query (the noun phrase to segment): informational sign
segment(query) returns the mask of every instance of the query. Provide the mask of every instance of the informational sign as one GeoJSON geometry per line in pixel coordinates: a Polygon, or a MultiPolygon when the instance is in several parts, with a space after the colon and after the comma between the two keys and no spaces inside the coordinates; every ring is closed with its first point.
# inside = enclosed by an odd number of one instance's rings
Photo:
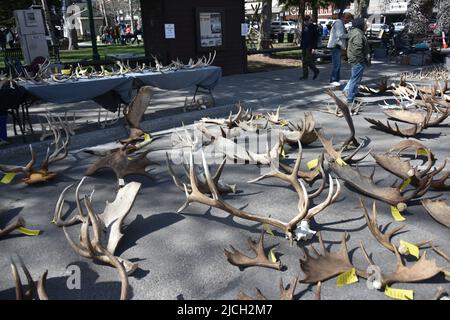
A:
{"type": "Polygon", "coordinates": [[[218,12],[199,12],[200,34],[200,45],[202,48],[215,47],[219,47],[223,45],[223,28],[222,13],[218,12]]]}
{"type": "Polygon", "coordinates": [[[398,12],[403,13],[407,11],[407,6],[408,2],[404,1],[406,2],[393,2],[389,4],[389,12],[398,12]]]}
{"type": "Polygon", "coordinates": [[[242,23],[241,26],[241,36],[247,36],[249,32],[249,24],[247,23],[242,23]]]}
{"type": "Polygon", "coordinates": [[[175,25],[173,24],[165,24],[165,38],[168,39],[175,39],[175,25]]]}

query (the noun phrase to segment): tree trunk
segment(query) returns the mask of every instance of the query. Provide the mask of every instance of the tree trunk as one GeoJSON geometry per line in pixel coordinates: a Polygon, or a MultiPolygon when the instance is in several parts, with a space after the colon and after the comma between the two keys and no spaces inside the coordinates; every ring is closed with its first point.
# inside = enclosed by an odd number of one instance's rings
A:
{"type": "Polygon", "coordinates": [[[57,40],[53,24],[52,25],[51,17],[48,5],[47,0],[41,0],[44,14],[48,31],[51,38],[52,45],[58,45],[58,40],[57,40]]]}
{"type": "Polygon", "coordinates": [[[259,49],[269,49],[271,40],[271,30],[272,8],[272,0],[264,0],[262,1],[261,12],[261,29],[259,45],[259,49]]]}
{"type": "Polygon", "coordinates": [[[370,0],[355,0],[354,3],[354,17],[357,18],[365,18],[368,16],[367,12],[370,0]]]}
{"type": "Polygon", "coordinates": [[[403,35],[413,36],[425,36],[428,31],[429,20],[432,15],[434,0],[411,0],[408,4],[405,20],[405,27],[403,31],[403,35]]]}
{"type": "Polygon", "coordinates": [[[78,36],[77,31],[75,28],[71,28],[70,30],[69,28],[69,43],[68,50],[77,50],[79,49],[78,44],[78,36]]]}
{"type": "Polygon", "coordinates": [[[312,1],[310,2],[312,9],[312,21],[316,23],[318,23],[318,5],[317,1],[312,1]]]}

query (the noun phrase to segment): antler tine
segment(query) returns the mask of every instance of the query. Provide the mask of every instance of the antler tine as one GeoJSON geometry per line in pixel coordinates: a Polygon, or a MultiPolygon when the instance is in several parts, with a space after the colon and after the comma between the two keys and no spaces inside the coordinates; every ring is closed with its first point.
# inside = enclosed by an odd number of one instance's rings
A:
{"type": "MultiPolygon", "coordinates": [[[[93,256],[92,252],[88,251],[86,248],[82,248],[80,245],[76,244],[68,234],[66,228],[66,226],[63,226],[63,231],[69,244],[76,253],[82,257],[87,258],[92,258],[93,256]]],[[[84,219],[82,223],[82,229],[84,224],[90,225],[89,224],[89,219],[84,219]]]]}
{"type": "Polygon", "coordinates": [[[308,213],[305,219],[309,221],[311,219],[320,212],[336,200],[340,193],[341,188],[338,179],[334,180],[336,181],[336,190],[334,193],[334,184],[333,179],[331,175],[329,175],[329,192],[327,197],[324,201],[313,208],[308,210],[308,213]]]}
{"type": "Polygon", "coordinates": [[[217,189],[217,187],[210,174],[210,173],[203,150],[201,150],[202,160],[205,175],[208,186],[211,192],[211,194],[214,200],[218,200],[219,198],[219,193],[217,189]]]}
{"type": "Polygon", "coordinates": [[[307,216],[309,205],[309,199],[307,191],[305,186],[301,180],[297,179],[296,180],[301,188],[301,192],[297,191],[299,199],[298,202],[298,213],[288,224],[289,228],[293,228],[295,226],[302,220],[307,216]]]}
{"type": "Polygon", "coordinates": [[[176,176],[174,171],[173,170],[170,159],[169,158],[168,152],[166,152],[166,160],[168,171],[172,178],[176,186],[182,191],[184,191],[184,183],[176,176]]]}
{"type": "Polygon", "coordinates": [[[224,167],[226,163],[226,157],[224,157],[221,163],[217,169],[216,172],[212,178],[213,181],[216,185],[219,182],[221,174],[222,174],[224,167]]]}
{"type": "Polygon", "coordinates": [[[373,260],[369,255],[367,252],[365,247],[362,241],[360,241],[360,247],[362,251],[364,257],[370,266],[371,265],[376,265],[373,260]]]}
{"type": "Polygon", "coordinates": [[[33,167],[36,162],[36,156],[31,144],[30,143],[29,147],[31,155],[31,158],[29,163],[25,166],[25,170],[27,173],[28,174],[32,171],[33,167]]]}
{"type": "Polygon", "coordinates": [[[36,290],[36,286],[34,281],[28,269],[24,263],[22,258],[18,255],[17,255],[21,267],[24,273],[27,280],[28,288],[24,295],[25,297],[25,299],[33,299],[34,294],[36,290]]]}
{"type": "MultiPolygon", "coordinates": [[[[309,198],[312,199],[316,198],[318,196],[322,193],[325,188],[326,184],[325,173],[323,166],[323,161],[319,161],[319,166],[318,164],[320,174],[322,178],[322,180],[321,184],[317,190],[313,193],[309,195],[309,198]]],[[[324,155],[320,156],[323,157],[323,156],[324,155]]]]}
{"type": "Polygon", "coordinates": [[[45,271],[41,276],[38,281],[37,291],[39,299],[42,300],[49,300],[49,298],[46,289],[46,283],[48,272],[48,270],[45,270],[45,271]]]}
{"type": "Polygon", "coordinates": [[[75,195],[76,205],[80,215],[83,217],[85,216],[84,212],[80,203],[80,199],[79,194],[80,189],[86,178],[86,176],[84,176],[78,184],[75,190],[75,195]]]}
{"type": "Polygon", "coordinates": [[[23,300],[23,297],[22,284],[18,270],[16,265],[12,259],[11,260],[10,264],[12,270],[11,270],[13,278],[15,284],[15,288],[16,300],[23,300]]]}

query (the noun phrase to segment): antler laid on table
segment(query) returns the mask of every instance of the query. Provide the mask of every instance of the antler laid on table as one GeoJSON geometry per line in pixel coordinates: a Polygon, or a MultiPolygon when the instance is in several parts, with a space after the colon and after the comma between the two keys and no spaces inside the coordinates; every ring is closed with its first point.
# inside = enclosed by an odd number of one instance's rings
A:
{"type": "Polygon", "coordinates": [[[249,248],[257,255],[252,258],[244,254],[237,250],[232,246],[230,246],[231,250],[224,249],[224,253],[226,257],[228,262],[236,266],[241,267],[246,267],[257,266],[275,269],[280,270],[282,266],[280,261],[273,261],[266,255],[264,245],[264,237],[265,231],[263,230],[260,236],[259,241],[255,241],[250,238],[247,239],[249,248]]]}
{"type": "Polygon", "coordinates": [[[16,221],[10,223],[7,225],[2,229],[0,227],[0,237],[4,236],[9,234],[15,230],[21,227],[25,227],[25,220],[21,217],[18,218],[14,220],[16,221]]]}
{"type": "Polygon", "coordinates": [[[51,165],[66,158],[68,154],[68,145],[70,141],[70,135],[64,123],[63,123],[59,117],[59,124],[64,134],[63,138],[63,134],[59,128],[55,127],[49,117],[46,116],[48,122],[53,133],[54,140],[47,149],[47,152],[45,157],[41,164],[40,169],[36,170],[33,168],[36,163],[36,155],[31,145],[30,146],[31,160],[25,167],[5,165],[0,165],[0,171],[7,172],[23,173],[26,176],[21,180],[25,183],[29,185],[41,183],[54,179],[57,175],[56,173],[49,170],[50,165],[51,165]]]}
{"type": "Polygon", "coordinates": [[[411,127],[405,128],[400,128],[397,123],[393,123],[395,124],[395,128],[392,127],[389,121],[386,122],[387,124],[382,123],[381,121],[369,118],[364,118],[365,120],[374,125],[376,129],[399,136],[404,137],[413,137],[418,134],[424,129],[422,125],[420,124],[415,124],[411,127]]]}
{"type": "MultiPolygon", "coordinates": [[[[333,202],[335,201],[340,191],[340,186],[338,181],[336,181],[337,187],[336,192],[334,189],[334,182],[330,175],[329,178],[330,188],[327,198],[320,204],[310,209],[308,195],[305,187],[302,182],[297,179],[297,174],[292,174],[293,178],[279,172],[276,174],[288,181],[293,181],[294,188],[299,195],[298,210],[297,215],[288,222],[284,222],[278,219],[256,215],[234,207],[229,204],[222,199],[210,174],[203,151],[201,151],[204,172],[209,189],[213,198],[207,196],[199,190],[196,175],[194,171],[193,158],[193,153],[190,154],[189,177],[192,191],[188,192],[188,187],[185,185],[186,200],[182,207],[177,211],[180,212],[194,202],[201,203],[209,206],[214,207],[229,213],[234,216],[249,220],[267,224],[283,231],[289,240],[293,241],[293,234],[296,230],[297,225],[302,219],[306,223],[313,217],[333,202]]],[[[294,172],[298,172],[299,162],[298,160],[294,172]]],[[[301,238],[302,234],[297,236],[301,238]]]]}

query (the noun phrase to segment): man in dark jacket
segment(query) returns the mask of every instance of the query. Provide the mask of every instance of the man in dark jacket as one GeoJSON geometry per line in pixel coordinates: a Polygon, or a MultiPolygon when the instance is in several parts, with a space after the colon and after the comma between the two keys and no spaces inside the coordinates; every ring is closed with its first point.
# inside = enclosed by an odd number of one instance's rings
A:
{"type": "Polygon", "coordinates": [[[311,17],[307,15],[304,19],[304,24],[301,35],[302,62],[303,70],[303,77],[299,78],[302,80],[308,79],[309,67],[314,73],[313,79],[316,79],[319,73],[318,69],[315,65],[313,57],[313,50],[317,47],[318,35],[318,31],[316,26],[311,22],[311,17]]]}
{"type": "Polygon", "coordinates": [[[347,103],[353,103],[354,99],[358,93],[358,88],[362,79],[364,70],[368,65],[370,61],[370,52],[369,45],[364,33],[367,28],[366,22],[364,18],[358,18],[353,20],[352,24],[352,28],[349,32],[348,37],[348,47],[347,51],[348,61],[352,66],[351,77],[343,91],[347,98],[347,103]]]}

